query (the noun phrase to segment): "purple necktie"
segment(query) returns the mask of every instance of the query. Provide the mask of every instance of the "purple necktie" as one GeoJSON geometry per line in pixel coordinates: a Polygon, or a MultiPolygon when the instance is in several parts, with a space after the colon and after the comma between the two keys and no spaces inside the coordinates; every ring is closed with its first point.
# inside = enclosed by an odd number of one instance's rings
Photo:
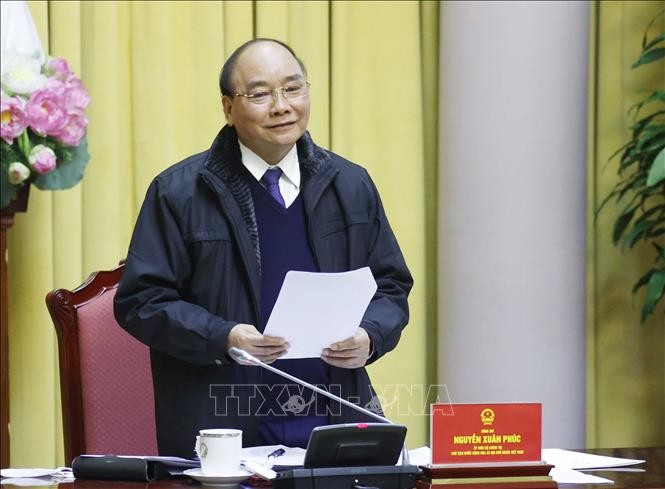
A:
{"type": "Polygon", "coordinates": [[[267,190],[274,199],[284,208],[286,208],[285,202],[280,192],[279,187],[279,180],[282,174],[282,170],[279,168],[267,170],[261,179],[261,181],[265,186],[267,190]]]}

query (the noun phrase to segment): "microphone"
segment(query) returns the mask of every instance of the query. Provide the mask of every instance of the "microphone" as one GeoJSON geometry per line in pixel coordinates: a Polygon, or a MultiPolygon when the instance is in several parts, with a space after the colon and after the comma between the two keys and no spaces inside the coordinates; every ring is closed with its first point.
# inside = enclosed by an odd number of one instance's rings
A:
{"type": "MultiPolygon", "coordinates": [[[[283,371],[265,363],[244,350],[236,347],[231,347],[228,351],[229,355],[237,362],[244,365],[252,365],[261,367],[318,393],[383,423],[394,424],[392,421],[365,408],[357,405],[345,399],[291,375],[283,371]]],[[[402,465],[410,465],[410,460],[405,440],[402,451],[402,465]]]]}

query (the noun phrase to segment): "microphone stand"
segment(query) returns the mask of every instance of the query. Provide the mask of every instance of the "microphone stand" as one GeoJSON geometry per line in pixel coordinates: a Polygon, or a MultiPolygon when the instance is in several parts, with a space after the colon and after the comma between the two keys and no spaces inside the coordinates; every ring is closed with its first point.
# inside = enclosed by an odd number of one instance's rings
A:
{"type": "MultiPolygon", "coordinates": [[[[369,410],[344,399],[316,386],[291,375],[267,364],[245,351],[235,347],[230,347],[229,352],[230,356],[240,364],[259,366],[285,378],[303,386],[331,399],[381,422],[389,424],[394,424],[392,421],[369,410]]],[[[410,460],[405,440],[402,450],[402,465],[410,465],[410,460]]]]}

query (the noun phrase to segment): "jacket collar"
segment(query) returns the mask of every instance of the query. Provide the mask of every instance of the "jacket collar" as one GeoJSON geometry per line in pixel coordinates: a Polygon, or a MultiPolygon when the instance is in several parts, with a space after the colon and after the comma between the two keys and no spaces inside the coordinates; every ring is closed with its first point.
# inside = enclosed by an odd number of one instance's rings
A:
{"type": "MultiPolygon", "coordinates": [[[[211,146],[205,165],[207,169],[220,178],[226,183],[230,180],[247,173],[241,161],[241,155],[235,128],[225,125],[218,134],[211,146]]],[[[308,131],[296,142],[303,180],[305,181],[317,173],[330,157],[326,151],[315,144],[311,138],[308,131]]]]}
{"type": "MultiPolygon", "coordinates": [[[[261,275],[260,265],[261,261],[257,223],[250,186],[252,177],[250,173],[242,163],[236,130],[232,126],[225,125],[214,140],[207,156],[204,166],[203,174],[204,180],[206,170],[216,176],[222,181],[237,204],[241,216],[229,204],[227,195],[220,194],[220,199],[228,204],[221,207],[229,214],[237,233],[243,234],[241,220],[247,232],[246,236],[240,236],[241,243],[249,237],[256,259],[256,264],[249,262],[249,257],[244,256],[248,270],[256,270],[261,275]]],[[[308,132],[305,132],[301,138],[296,142],[301,172],[301,192],[307,188],[308,181],[315,175],[328,166],[326,162],[330,157],[326,151],[314,144],[308,132]]],[[[240,246],[243,252],[247,247],[240,246]]]]}

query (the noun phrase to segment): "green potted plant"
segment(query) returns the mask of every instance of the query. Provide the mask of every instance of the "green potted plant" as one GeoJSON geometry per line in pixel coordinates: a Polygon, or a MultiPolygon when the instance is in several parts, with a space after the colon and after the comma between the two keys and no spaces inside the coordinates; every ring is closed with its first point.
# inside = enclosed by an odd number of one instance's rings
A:
{"type": "MultiPolygon", "coordinates": [[[[665,89],[660,89],[650,92],[628,111],[634,119],[631,137],[609,160],[619,155],[618,182],[600,205],[598,212],[612,199],[622,208],[614,223],[612,239],[615,245],[631,248],[640,241],[652,244],[654,255],[653,265],[634,283],[633,294],[646,287],[640,322],[644,323],[663,299],[665,291],[665,89]]],[[[664,64],[665,50],[665,31],[649,39],[649,31],[657,19],[662,16],[662,11],[647,27],[642,43],[642,51],[636,62],[632,65],[633,69],[652,63],[664,64]]]]}

